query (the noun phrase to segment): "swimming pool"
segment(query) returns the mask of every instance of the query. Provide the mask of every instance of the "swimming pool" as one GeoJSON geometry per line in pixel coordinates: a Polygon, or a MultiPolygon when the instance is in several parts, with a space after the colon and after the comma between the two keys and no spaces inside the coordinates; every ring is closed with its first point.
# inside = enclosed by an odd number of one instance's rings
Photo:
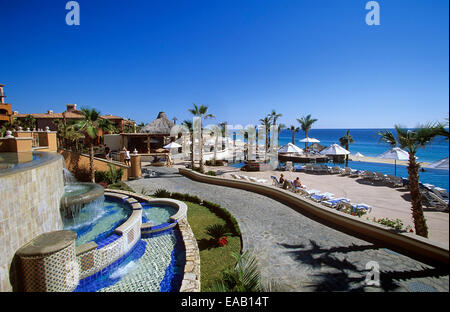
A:
{"type": "Polygon", "coordinates": [[[102,196],[88,204],[73,218],[69,218],[63,217],[64,230],[73,230],[77,234],[77,238],[75,242],[76,246],[92,241],[99,242],[111,234],[114,230],[128,219],[132,212],[132,210],[130,206],[122,201],[107,197],[102,196]]]}
{"type": "Polygon", "coordinates": [[[178,230],[174,229],[164,234],[149,238],[143,238],[134,246],[132,250],[114,263],[103,270],[101,274],[97,275],[95,279],[86,279],[81,281],[75,291],[78,292],[172,292],[179,291],[184,274],[185,256],[185,250],[181,235],[178,230]]]}
{"type": "Polygon", "coordinates": [[[169,205],[163,204],[159,204],[141,203],[142,209],[142,223],[152,222],[152,225],[155,226],[170,222],[170,216],[176,214],[179,208],[169,205]]]}

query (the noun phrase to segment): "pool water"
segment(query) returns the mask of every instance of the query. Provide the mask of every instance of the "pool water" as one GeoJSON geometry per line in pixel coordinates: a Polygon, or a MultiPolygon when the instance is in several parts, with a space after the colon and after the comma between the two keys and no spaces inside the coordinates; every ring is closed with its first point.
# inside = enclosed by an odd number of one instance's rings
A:
{"type": "Polygon", "coordinates": [[[69,198],[78,196],[85,193],[93,188],[88,185],[84,184],[70,184],[64,186],[64,193],[63,197],[67,197],[69,198]]]}
{"type": "Polygon", "coordinates": [[[141,203],[142,207],[142,223],[152,222],[153,226],[159,225],[170,221],[170,216],[171,216],[177,213],[178,210],[179,209],[169,205],[159,204],[155,204],[141,203]]]}
{"type": "Polygon", "coordinates": [[[107,198],[102,197],[86,205],[75,218],[63,218],[64,229],[74,231],[77,235],[75,243],[76,246],[93,241],[99,242],[111,234],[114,230],[128,219],[132,212],[131,208],[126,204],[122,202],[107,198]]]}
{"type": "Polygon", "coordinates": [[[119,260],[120,264],[114,264],[104,270],[105,272],[95,279],[87,284],[81,283],[75,291],[80,292],[168,292],[179,291],[184,274],[185,256],[185,251],[181,235],[178,230],[173,230],[167,233],[149,238],[142,238],[129,253],[119,260]]]}

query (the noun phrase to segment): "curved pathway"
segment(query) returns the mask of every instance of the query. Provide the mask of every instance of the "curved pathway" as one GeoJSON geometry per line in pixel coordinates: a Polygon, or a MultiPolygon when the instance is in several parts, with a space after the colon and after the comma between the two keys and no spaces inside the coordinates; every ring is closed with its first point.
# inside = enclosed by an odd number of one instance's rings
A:
{"type": "Polygon", "coordinates": [[[137,192],[145,191],[152,193],[157,189],[164,189],[171,192],[188,193],[219,204],[234,215],[241,229],[244,249],[248,249],[257,255],[263,281],[274,281],[279,289],[285,291],[348,291],[352,290],[369,291],[449,291],[448,271],[444,272],[392,251],[332,229],[308,218],[289,207],[270,198],[247,191],[197,182],[180,175],[177,169],[156,167],[151,169],[159,173],[156,177],[126,182],[137,192]],[[380,286],[366,285],[366,277],[372,269],[368,263],[373,261],[379,266],[380,286]]]}

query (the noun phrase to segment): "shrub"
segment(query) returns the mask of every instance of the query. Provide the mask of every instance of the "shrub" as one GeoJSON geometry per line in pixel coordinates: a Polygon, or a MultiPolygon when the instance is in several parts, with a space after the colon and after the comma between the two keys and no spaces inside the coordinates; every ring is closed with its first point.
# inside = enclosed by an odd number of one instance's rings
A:
{"type": "Polygon", "coordinates": [[[207,170],[206,175],[215,176],[216,176],[216,172],[212,171],[208,171],[207,170]]]}
{"type": "Polygon", "coordinates": [[[186,198],[183,200],[187,201],[197,204],[201,204],[202,202],[202,200],[198,197],[194,195],[186,194],[184,194],[184,198],[186,198]]]}
{"type": "Polygon", "coordinates": [[[227,244],[227,240],[226,235],[230,235],[229,231],[227,227],[227,226],[219,224],[214,224],[206,227],[206,233],[212,237],[217,245],[219,246],[223,246],[227,244]]]}
{"type": "Polygon", "coordinates": [[[112,164],[108,164],[110,170],[106,171],[95,171],[95,180],[97,183],[104,182],[108,184],[113,184],[117,183],[122,180],[123,174],[124,172],[122,168],[115,168],[117,167],[110,165],[112,164]]]}
{"type": "Polygon", "coordinates": [[[179,193],[175,192],[174,192],[172,193],[171,194],[171,198],[183,201],[187,201],[186,198],[186,194],[179,193]]]}
{"type": "Polygon", "coordinates": [[[231,230],[234,235],[240,236],[241,234],[239,226],[236,220],[232,214],[225,209],[220,206],[221,205],[204,200],[203,202],[203,206],[204,206],[210,210],[218,216],[226,220],[227,225],[231,230]]]}
{"type": "Polygon", "coordinates": [[[195,171],[203,174],[204,172],[204,170],[199,167],[195,168],[195,167],[191,169],[195,171]]]}
{"type": "Polygon", "coordinates": [[[119,181],[119,182],[112,184],[108,185],[108,188],[112,189],[125,190],[123,191],[135,192],[134,190],[125,183],[123,181],[119,181]]]}
{"type": "Polygon", "coordinates": [[[171,193],[166,190],[162,189],[158,189],[154,192],[153,196],[155,197],[162,198],[169,198],[171,197],[171,193]]]}
{"type": "Polygon", "coordinates": [[[383,218],[379,219],[373,218],[373,221],[378,223],[395,229],[399,231],[402,231],[403,229],[403,222],[399,219],[395,219],[383,218]]]}

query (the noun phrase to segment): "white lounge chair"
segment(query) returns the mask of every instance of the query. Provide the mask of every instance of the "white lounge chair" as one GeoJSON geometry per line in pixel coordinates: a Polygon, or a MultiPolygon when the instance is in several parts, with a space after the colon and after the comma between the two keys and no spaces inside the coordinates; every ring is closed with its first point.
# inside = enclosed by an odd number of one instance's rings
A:
{"type": "Polygon", "coordinates": [[[325,201],[320,202],[324,205],[331,208],[335,208],[339,203],[343,202],[350,203],[350,200],[347,198],[332,198],[334,199],[330,199],[325,201]]]}
{"type": "Polygon", "coordinates": [[[352,169],[348,167],[345,167],[342,172],[342,175],[350,175],[352,173],[352,169]]]}
{"type": "Polygon", "coordinates": [[[275,176],[271,176],[272,182],[273,180],[273,185],[280,187],[284,186],[283,185],[283,184],[279,182],[277,178],[275,176]]]}
{"type": "Polygon", "coordinates": [[[385,174],[378,172],[374,172],[374,176],[373,179],[374,181],[385,182],[387,181],[385,174]]]}
{"type": "Polygon", "coordinates": [[[344,171],[341,167],[335,166],[331,168],[330,173],[333,174],[342,174],[344,171]]]}
{"type": "Polygon", "coordinates": [[[238,176],[242,179],[240,180],[243,180],[249,182],[253,182],[248,178],[250,177],[243,175],[238,176]]]}
{"type": "Polygon", "coordinates": [[[303,170],[308,173],[308,172],[311,173],[313,172],[313,166],[310,164],[306,164],[305,166],[304,164],[303,170]]]}
{"type": "Polygon", "coordinates": [[[422,198],[423,196],[425,206],[430,207],[436,210],[441,211],[448,211],[449,209],[449,203],[437,196],[436,194],[431,191],[425,190],[421,190],[422,198]]]}
{"type": "Polygon", "coordinates": [[[439,187],[434,187],[432,190],[433,193],[437,195],[437,196],[443,200],[448,204],[449,202],[449,196],[448,192],[444,189],[439,187]]]}

